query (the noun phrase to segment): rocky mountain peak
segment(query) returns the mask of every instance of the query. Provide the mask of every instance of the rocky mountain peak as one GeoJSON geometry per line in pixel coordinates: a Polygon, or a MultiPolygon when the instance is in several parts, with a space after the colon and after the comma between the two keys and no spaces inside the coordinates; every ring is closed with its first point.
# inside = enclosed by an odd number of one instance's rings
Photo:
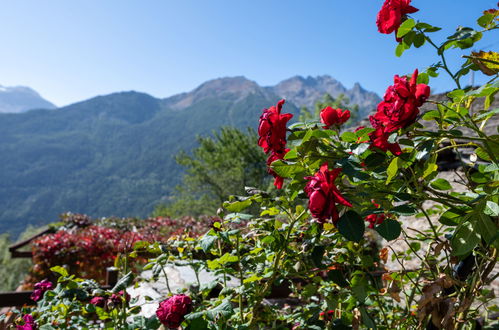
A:
{"type": "Polygon", "coordinates": [[[179,94],[166,99],[166,104],[171,108],[177,110],[183,109],[201,100],[209,98],[226,98],[228,97],[237,102],[252,93],[263,92],[262,88],[257,83],[242,76],[237,76],[235,77],[226,77],[210,80],[202,84],[191,92],[179,94]]]}

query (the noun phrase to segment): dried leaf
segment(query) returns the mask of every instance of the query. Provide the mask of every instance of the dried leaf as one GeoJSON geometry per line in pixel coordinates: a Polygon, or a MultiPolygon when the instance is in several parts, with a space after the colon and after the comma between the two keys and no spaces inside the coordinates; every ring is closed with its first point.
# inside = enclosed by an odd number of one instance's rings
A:
{"type": "Polygon", "coordinates": [[[385,247],[380,250],[379,255],[380,260],[381,260],[385,263],[387,262],[388,258],[388,248],[385,247]]]}
{"type": "Polygon", "coordinates": [[[487,52],[479,51],[481,52],[472,52],[472,58],[473,63],[477,65],[482,72],[487,75],[492,76],[499,73],[499,54],[495,52],[491,51],[487,52]]]}
{"type": "Polygon", "coordinates": [[[400,282],[398,281],[393,281],[389,287],[388,290],[389,295],[395,300],[400,303],[401,301],[400,295],[401,289],[397,282],[400,282]]]}

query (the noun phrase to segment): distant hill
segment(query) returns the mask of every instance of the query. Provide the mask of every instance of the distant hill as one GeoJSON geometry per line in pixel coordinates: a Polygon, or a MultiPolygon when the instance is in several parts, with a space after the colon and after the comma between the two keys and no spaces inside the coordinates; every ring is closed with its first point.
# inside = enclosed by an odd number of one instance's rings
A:
{"type": "Polygon", "coordinates": [[[266,87],[268,91],[285,98],[300,107],[305,106],[313,108],[315,102],[321,98],[327,93],[334,97],[343,94],[348,98],[351,104],[359,104],[360,116],[364,116],[374,109],[381,99],[376,93],[363,89],[359,83],[355,83],[351,89],[348,89],[332,77],[327,75],[313,77],[309,76],[305,78],[300,76],[296,76],[285,80],[272,87],[266,87]]]}
{"type": "MultiPolygon", "coordinates": [[[[262,109],[274,104],[282,97],[286,88],[264,88],[243,77],[217,79],[204,83],[193,91],[162,99],[158,99],[146,94],[130,91],[101,96],[54,110],[37,110],[16,114],[0,114],[0,233],[6,231],[19,234],[28,224],[40,225],[57,219],[57,215],[66,211],[85,213],[94,217],[105,216],[146,216],[161,199],[171,193],[176,184],[180,183],[182,169],[174,162],[174,156],[181,150],[190,150],[196,145],[195,136],[209,134],[224,124],[242,128],[250,126],[256,128],[262,109]]],[[[284,111],[298,114],[300,109],[291,101],[299,99],[297,95],[289,96],[284,111]]],[[[307,91],[311,91],[311,86],[304,86],[307,91]]]]}
{"type": "Polygon", "coordinates": [[[31,88],[22,86],[10,87],[5,87],[0,85],[0,113],[19,113],[34,109],[54,109],[56,106],[43,98],[35,91],[31,88]]]}

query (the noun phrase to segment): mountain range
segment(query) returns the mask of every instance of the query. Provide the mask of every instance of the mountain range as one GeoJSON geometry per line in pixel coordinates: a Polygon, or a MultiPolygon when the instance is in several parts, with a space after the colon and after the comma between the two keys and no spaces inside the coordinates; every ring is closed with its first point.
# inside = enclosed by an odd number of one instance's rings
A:
{"type": "Polygon", "coordinates": [[[0,113],[19,113],[34,109],[56,109],[55,105],[41,97],[37,92],[30,88],[25,86],[7,87],[0,85],[0,113]]]}
{"type": "Polygon", "coordinates": [[[314,101],[327,92],[334,96],[343,93],[365,113],[374,108],[380,99],[374,92],[365,91],[358,83],[351,89],[346,89],[342,84],[327,76],[305,78],[297,76],[270,87],[261,87],[256,83],[243,77],[218,78],[204,83],[192,91],[161,99],[133,91],[116,93],[96,97],[54,110],[48,109],[33,110],[21,113],[0,114],[0,189],[0,232],[20,233],[28,224],[41,225],[56,220],[58,214],[68,211],[88,214],[94,217],[107,216],[147,216],[156,204],[170,194],[175,186],[181,182],[182,170],[175,162],[174,157],[180,150],[190,151],[196,144],[196,136],[209,134],[221,126],[256,127],[262,110],[274,104],[282,97],[288,99],[283,111],[298,115],[300,106],[312,106],[314,101]]]}

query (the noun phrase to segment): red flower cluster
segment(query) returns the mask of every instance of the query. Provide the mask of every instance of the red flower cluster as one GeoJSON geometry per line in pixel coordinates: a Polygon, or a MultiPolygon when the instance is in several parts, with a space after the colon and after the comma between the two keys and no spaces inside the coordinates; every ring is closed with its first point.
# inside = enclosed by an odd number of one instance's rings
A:
{"type": "Polygon", "coordinates": [[[156,312],[157,317],[162,324],[169,328],[178,328],[181,324],[184,319],[184,316],[189,313],[192,309],[192,302],[191,298],[183,294],[179,294],[171,297],[161,302],[156,312]]]}
{"type": "MultiPolygon", "coordinates": [[[[55,233],[44,235],[33,241],[33,269],[31,283],[51,276],[50,268],[57,265],[67,265],[69,273],[85,278],[92,278],[101,283],[105,282],[105,271],[106,267],[112,266],[116,255],[132,248],[134,243],[140,240],[151,242],[163,242],[167,240],[173,235],[179,235],[186,232],[192,236],[199,235],[205,232],[210,227],[211,219],[207,217],[196,219],[189,217],[185,217],[176,220],[164,217],[146,219],[117,219],[111,218],[100,221],[102,225],[91,225],[83,228],[77,227],[70,230],[60,230],[55,233]],[[116,227],[109,228],[103,225],[116,227]]],[[[137,263],[142,260],[136,259],[137,263]]]]}
{"type": "MultiPolygon", "coordinates": [[[[381,9],[377,15],[376,22],[379,32],[385,34],[390,34],[395,31],[397,34],[397,30],[405,19],[407,14],[416,13],[418,9],[410,5],[411,0],[385,0],[385,1],[381,9]]],[[[401,41],[397,39],[397,41],[401,41]]]]}
{"type": "Polygon", "coordinates": [[[329,106],[325,108],[321,110],[320,115],[321,121],[324,125],[325,123],[325,128],[328,129],[332,126],[334,125],[338,125],[338,126],[346,122],[350,117],[350,110],[334,109],[333,108],[329,106]]]}
{"type": "Polygon", "coordinates": [[[36,283],[34,286],[34,290],[31,296],[30,297],[32,300],[36,302],[41,299],[45,291],[47,291],[53,289],[53,285],[49,280],[45,279],[40,282],[36,283]]]}
{"type": "Polygon", "coordinates": [[[338,203],[352,208],[352,204],[343,197],[335,185],[334,181],[341,171],[339,168],[329,171],[327,162],[320,167],[320,169],[314,176],[305,178],[309,181],[304,189],[309,198],[309,208],[313,217],[318,219],[319,223],[323,223],[330,217],[335,225],[339,218],[338,212],[335,204],[338,203]]]}
{"type": "Polygon", "coordinates": [[[258,131],[259,137],[258,145],[263,148],[264,152],[268,154],[270,151],[270,154],[267,160],[268,169],[268,173],[275,177],[274,185],[281,190],[284,179],[276,174],[270,167],[271,163],[277,160],[283,159],[285,155],[290,149],[286,149],[286,123],[294,116],[291,114],[281,114],[282,107],[286,100],[280,100],[275,107],[274,105],[268,109],[264,109],[260,119],[258,131]]]}
{"type": "Polygon", "coordinates": [[[321,319],[327,322],[331,321],[333,319],[335,311],[333,310],[329,310],[324,312],[325,311],[319,313],[320,319],[321,319]]]}
{"type": "Polygon", "coordinates": [[[371,125],[377,130],[370,135],[372,146],[385,151],[389,150],[396,155],[401,153],[400,147],[395,143],[391,145],[388,141],[388,136],[393,132],[399,129],[405,128],[413,123],[419,113],[419,108],[426,100],[430,94],[430,87],[424,84],[417,84],[418,71],[416,68],[409,82],[406,77],[394,76],[394,85],[388,87],[385,93],[383,101],[378,105],[376,114],[369,117],[371,125]]]}
{"type": "MultiPolygon", "coordinates": [[[[371,214],[366,217],[365,216],[365,221],[369,222],[369,223],[368,227],[372,229],[373,229],[375,225],[378,225],[382,223],[386,218],[385,214],[381,214],[371,214]]],[[[373,203],[376,208],[378,208],[381,206],[373,201],[372,203],[373,203]]]]}
{"type": "Polygon", "coordinates": [[[401,128],[405,128],[414,122],[419,112],[419,108],[426,100],[430,94],[430,87],[424,84],[417,84],[418,71],[416,68],[409,82],[406,77],[400,77],[395,74],[394,81],[394,85],[388,87],[385,93],[383,101],[378,105],[376,115],[369,117],[374,129],[384,125],[386,132],[390,133],[401,128]]]}
{"type": "Polygon", "coordinates": [[[37,329],[37,325],[32,315],[30,314],[25,314],[22,318],[24,322],[24,324],[22,325],[17,325],[16,328],[18,330],[35,330],[37,329]]]}

